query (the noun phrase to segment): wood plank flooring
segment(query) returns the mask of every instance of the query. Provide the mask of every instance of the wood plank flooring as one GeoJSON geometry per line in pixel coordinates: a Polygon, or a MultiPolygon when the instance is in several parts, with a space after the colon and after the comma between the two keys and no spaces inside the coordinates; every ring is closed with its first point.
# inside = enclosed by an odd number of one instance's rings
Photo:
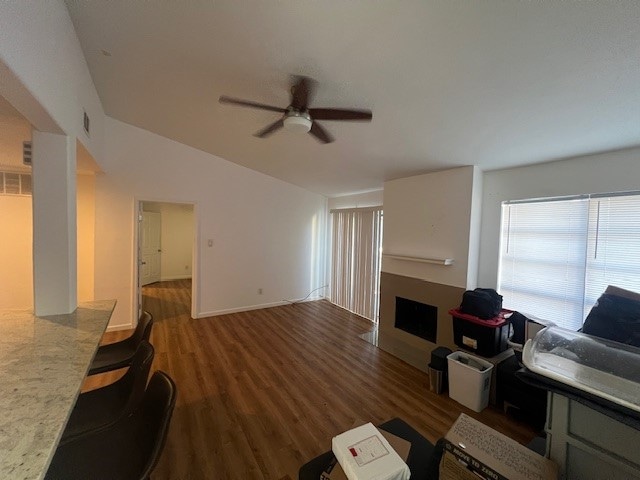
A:
{"type": "MultiPolygon", "coordinates": [[[[153,476],[154,480],[241,479],[296,479],[299,466],[330,448],[332,437],[358,424],[368,422],[379,423],[400,416],[433,442],[443,436],[461,412],[465,412],[522,443],[526,443],[535,435],[531,428],[506,417],[500,411],[490,408],[478,415],[444,396],[429,392],[427,375],[357,337],[373,328],[370,322],[323,301],[311,302],[201,319],[190,319],[190,280],[155,283],[144,288],[144,305],[154,316],[152,340],[156,353],[152,369],[162,369],[174,379],[178,388],[178,398],[165,449],[153,476]]],[[[114,380],[120,373],[104,375],[86,384],[86,389],[114,380]]],[[[104,336],[107,342],[126,337],[130,332],[113,332],[104,336]]]]}

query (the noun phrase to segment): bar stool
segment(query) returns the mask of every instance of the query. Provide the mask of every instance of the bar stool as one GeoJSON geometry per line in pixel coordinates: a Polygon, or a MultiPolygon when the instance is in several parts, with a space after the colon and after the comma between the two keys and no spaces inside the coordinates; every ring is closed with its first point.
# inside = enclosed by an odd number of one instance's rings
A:
{"type": "Polygon", "coordinates": [[[64,444],[89,432],[101,430],[112,425],[122,417],[129,414],[138,407],[143,396],[154,354],[154,347],[144,339],[138,347],[128,370],[123,377],[111,384],[97,389],[80,394],[72,411],[62,436],[60,444],[64,444]]]}
{"type": "Polygon", "coordinates": [[[147,480],[155,467],[163,450],[176,398],[176,387],[171,378],[163,372],[157,370],[150,380],[139,408],[127,417],[121,417],[114,425],[96,432],[89,433],[58,447],[45,477],[46,480],[147,480]]]}
{"type": "Polygon", "coordinates": [[[92,375],[106,372],[126,367],[130,365],[139,344],[144,340],[149,341],[153,320],[151,314],[145,311],[141,315],[134,333],[129,337],[121,341],[114,343],[100,346],[97,351],[90,368],[88,375],[92,375]]]}

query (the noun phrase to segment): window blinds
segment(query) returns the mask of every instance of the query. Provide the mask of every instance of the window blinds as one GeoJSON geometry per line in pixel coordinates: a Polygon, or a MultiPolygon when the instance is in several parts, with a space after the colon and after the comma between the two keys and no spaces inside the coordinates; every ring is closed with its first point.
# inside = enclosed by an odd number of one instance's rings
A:
{"type": "Polygon", "coordinates": [[[585,317],[608,285],[613,285],[640,293],[640,195],[619,195],[608,197],[593,197],[590,201],[590,221],[588,241],[588,251],[586,269],[585,317]]]}
{"type": "Polygon", "coordinates": [[[584,271],[586,252],[585,238],[588,224],[588,204],[586,198],[567,201],[555,201],[503,205],[503,226],[500,265],[499,290],[503,296],[505,308],[532,314],[570,328],[583,313],[584,271]]]}
{"type": "Polygon", "coordinates": [[[560,326],[574,330],[578,330],[597,299],[609,284],[640,292],[640,194],[592,196],[507,203],[503,204],[498,288],[504,299],[505,308],[513,309],[553,321],[560,326]]]}

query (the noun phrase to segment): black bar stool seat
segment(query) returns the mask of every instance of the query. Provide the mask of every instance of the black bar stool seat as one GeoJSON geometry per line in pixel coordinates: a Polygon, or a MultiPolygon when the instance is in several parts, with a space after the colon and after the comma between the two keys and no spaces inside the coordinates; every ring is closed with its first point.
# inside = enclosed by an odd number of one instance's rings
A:
{"type": "Polygon", "coordinates": [[[139,407],[131,415],[121,418],[112,427],[89,433],[58,447],[45,477],[46,480],[147,480],[157,464],[163,449],[176,399],[176,387],[171,378],[163,372],[157,370],[151,378],[139,407]]]}
{"type": "Polygon", "coordinates": [[[92,375],[106,372],[126,367],[130,365],[139,344],[144,340],[149,341],[153,320],[151,314],[147,312],[143,312],[138,322],[138,324],[134,332],[130,337],[115,343],[100,346],[97,351],[90,368],[88,374],[92,375]]]}
{"type": "Polygon", "coordinates": [[[153,346],[144,339],[139,345],[128,370],[123,377],[111,384],[97,389],[80,394],[72,411],[62,436],[61,445],[88,432],[95,431],[111,426],[121,417],[129,414],[138,407],[143,397],[154,354],[153,346]]]}

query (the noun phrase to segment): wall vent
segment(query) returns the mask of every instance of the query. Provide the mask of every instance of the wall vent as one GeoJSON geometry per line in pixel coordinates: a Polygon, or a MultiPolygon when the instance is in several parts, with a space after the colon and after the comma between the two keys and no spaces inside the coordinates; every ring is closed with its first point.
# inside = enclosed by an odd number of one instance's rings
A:
{"type": "Polygon", "coordinates": [[[28,166],[32,166],[32,142],[30,141],[24,141],[23,144],[23,164],[28,166]]]}
{"type": "Polygon", "coordinates": [[[86,112],[83,112],[83,124],[84,130],[87,135],[89,135],[90,131],[90,120],[86,112]]]}
{"type": "Polygon", "coordinates": [[[0,171],[0,195],[7,195],[32,196],[32,178],[31,174],[8,172],[4,172],[0,171]]]}

